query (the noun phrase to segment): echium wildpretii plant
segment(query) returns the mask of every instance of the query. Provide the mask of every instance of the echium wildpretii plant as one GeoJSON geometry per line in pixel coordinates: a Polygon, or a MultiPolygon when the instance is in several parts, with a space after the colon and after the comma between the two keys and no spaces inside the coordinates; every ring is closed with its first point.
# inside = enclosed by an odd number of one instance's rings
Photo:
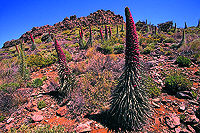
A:
{"type": "Polygon", "coordinates": [[[109,35],[110,39],[112,35],[112,31],[110,26],[109,28],[109,35]]]}
{"type": "Polygon", "coordinates": [[[197,28],[200,28],[200,18],[198,22],[197,28]]]}
{"type": "Polygon", "coordinates": [[[187,29],[187,23],[185,21],[185,25],[184,29],[187,29]]]}
{"type": "Polygon", "coordinates": [[[100,30],[101,41],[102,43],[104,39],[101,27],[100,30]]]}
{"type": "Polygon", "coordinates": [[[87,49],[87,46],[85,41],[84,38],[82,27],[81,26],[81,30],[79,32],[79,45],[80,49],[87,49]]]}
{"type": "Polygon", "coordinates": [[[108,112],[113,122],[117,122],[115,123],[116,127],[116,131],[119,128],[126,131],[140,130],[145,122],[150,110],[150,107],[148,102],[147,91],[144,86],[142,75],[143,77],[143,74],[141,69],[142,67],[139,58],[139,45],[138,38],[136,30],[136,27],[129,9],[128,7],[125,8],[126,24],[126,40],[125,61],[125,68],[123,74],[120,76],[118,84],[112,94],[111,102],[111,106],[108,112]]]}
{"type": "Polygon", "coordinates": [[[16,45],[16,49],[18,49],[18,51],[17,51],[19,55],[20,64],[19,65],[19,72],[23,80],[25,80],[29,79],[29,71],[28,71],[26,62],[24,53],[23,48],[23,44],[21,44],[21,48],[19,50],[17,46],[16,45]]]}
{"type": "Polygon", "coordinates": [[[186,43],[185,36],[185,29],[183,29],[182,38],[181,42],[178,44],[177,48],[179,48],[186,43]]]}
{"type": "Polygon", "coordinates": [[[106,24],[105,26],[105,40],[109,39],[108,38],[108,30],[106,24]]]}
{"type": "Polygon", "coordinates": [[[122,26],[120,32],[124,32],[124,25],[122,21],[122,26]]]}
{"type": "Polygon", "coordinates": [[[88,41],[86,45],[89,47],[92,47],[92,40],[93,42],[92,35],[92,31],[91,26],[89,26],[89,30],[90,34],[88,41]]]}
{"type": "Polygon", "coordinates": [[[176,33],[177,27],[176,23],[175,22],[174,33],[176,33]]]}
{"type": "Polygon", "coordinates": [[[58,68],[59,82],[60,86],[59,86],[58,90],[60,94],[64,97],[70,97],[71,91],[73,90],[74,84],[74,78],[70,70],[67,65],[66,57],[61,47],[58,43],[56,39],[55,38],[55,43],[54,41],[55,48],[58,56],[59,70],[58,68]]]}
{"type": "Polygon", "coordinates": [[[117,30],[116,37],[119,37],[119,28],[117,24],[117,30]]]}
{"type": "Polygon", "coordinates": [[[31,49],[32,51],[36,49],[36,46],[33,38],[30,32],[31,43],[32,43],[31,49]]]}

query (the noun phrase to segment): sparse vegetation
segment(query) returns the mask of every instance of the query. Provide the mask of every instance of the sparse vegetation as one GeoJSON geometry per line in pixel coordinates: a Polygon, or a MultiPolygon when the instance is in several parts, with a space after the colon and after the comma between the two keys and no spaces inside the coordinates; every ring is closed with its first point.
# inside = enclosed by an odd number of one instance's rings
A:
{"type": "Polygon", "coordinates": [[[188,79],[185,77],[179,72],[174,72],[170,74],[166,77],[165,82],[165,86],[164,89],[163,87],[164,91],[171,93],[169,94],[175,94],[180,91],[187,91],[191,89],[192,84],[189,79],[188,79]]]}
{"type": "Polygon", "coordinates": [[[191,60],[189,58],[182,56],[178,56],[175,63],[178,64],[179,67],[190,67],[191,65],[191,60]]]}
{"type": "Polygon", "coordinates": [[[32,83],[32,87],[37,88],[37,87],[41,87],[43,84],[43,80],[38,78],[37,78],[33,80],[32,83]]]}

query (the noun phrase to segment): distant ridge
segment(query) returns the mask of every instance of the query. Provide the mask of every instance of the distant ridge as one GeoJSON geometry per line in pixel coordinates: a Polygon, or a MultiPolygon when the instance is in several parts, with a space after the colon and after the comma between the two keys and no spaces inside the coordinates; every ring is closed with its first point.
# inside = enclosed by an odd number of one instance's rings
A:
{"type": "Polygon", "coordinates": [[[77,18],[76,15],[70,16],[70,18],[66,17],[62,22],[59,22],[53,25],[54,26],[47,25],[39,27],[34,27],[29,31],[28,31],[22,35],[19,39],[8,41],[4,43],[2,48],[12,47],[13,46],[18,44],[22,41],[27,42],[30,38],[29,34],[31,33],[35,39],[35,37],[37,37],[41,36],[45,33],[51,32],[52,33],[56,33],[59,31],[61,31],[75,28],[76,27],[80,27],[80,25],[86,27],[84,26],[94,25],[98,25],[111,24],[115,25],[116,24],[120,24],[124,23],[123,16],[119,15],[115,15],[114,12],[113,12],[109,10],[105,11],[106,10],[99,10],[91,14],[86,17],[83,17],[77,18]]]}

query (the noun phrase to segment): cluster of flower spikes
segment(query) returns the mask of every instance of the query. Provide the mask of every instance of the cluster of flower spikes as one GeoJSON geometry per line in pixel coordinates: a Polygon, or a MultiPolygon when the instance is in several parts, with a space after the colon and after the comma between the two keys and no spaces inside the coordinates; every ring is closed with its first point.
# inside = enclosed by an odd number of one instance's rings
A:
{"type": "Polygon", "coordinates": [[[71,74],[70,70],[67,65],[66,57],[61,47],[58,43],[56,39],[54,41],[55,47],[58,57],[59,67],[58,72],[59,76],[59,80],[60,88],[59,86],[58,90],[60,93],[61,94],[65,97],[69,97],[70,95],[71,89],[72,91],[73,85],[72,80],[73,78],[71,74]]]}
{"type": "Polygon", "coordinates": [[[138,39],[135,25],[132,16],[128,7],[125,8],[126,24],[126,39],[125,64],[125,68],[123,74],[120,76],[118,84],[112,94],[110,110],[109,108],[108,113],[112,122],[115,122],[115,126],[114,129],[116,130],[131,131],[137,131],[142,129],[142,127],[146,120],[146,117],[150,115],[149,114],[150,109],[148,101],[147,92],[143,84],[143,79],[141,79],[142,74],[141,67],[139,62],[139,58],[138,39]]]}

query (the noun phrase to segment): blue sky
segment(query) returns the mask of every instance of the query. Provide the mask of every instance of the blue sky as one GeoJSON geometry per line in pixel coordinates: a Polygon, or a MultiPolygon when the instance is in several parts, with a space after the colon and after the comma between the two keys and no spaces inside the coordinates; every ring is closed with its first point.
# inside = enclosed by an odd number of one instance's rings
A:
{"type": "Polygon", "coordinates": [[[4,42],[13,39],[17,39],[24,33],[32,29],[32,27],[39,26],[48,25],[46,24],[52,25],[62,20],[66,17],[70,17],[72,15],[77,15],[77,17],[86,16],[100,9],[109,10],[113,11],[117,14],[124,16],[124,9],[127,5],[130,9],[134,19],[136,22],[139,20],[145,21],[146,19],[153,24],[156,24],[172,20],[177,23],[177,27],[184,27],[184,22],[186,21],[188,26],[196,26],[200,17],[200,10],[199,6],[200,4],[200,0],[100,0],[52,0],[0,0],[0,48],[2,47],[4,42]]]}

